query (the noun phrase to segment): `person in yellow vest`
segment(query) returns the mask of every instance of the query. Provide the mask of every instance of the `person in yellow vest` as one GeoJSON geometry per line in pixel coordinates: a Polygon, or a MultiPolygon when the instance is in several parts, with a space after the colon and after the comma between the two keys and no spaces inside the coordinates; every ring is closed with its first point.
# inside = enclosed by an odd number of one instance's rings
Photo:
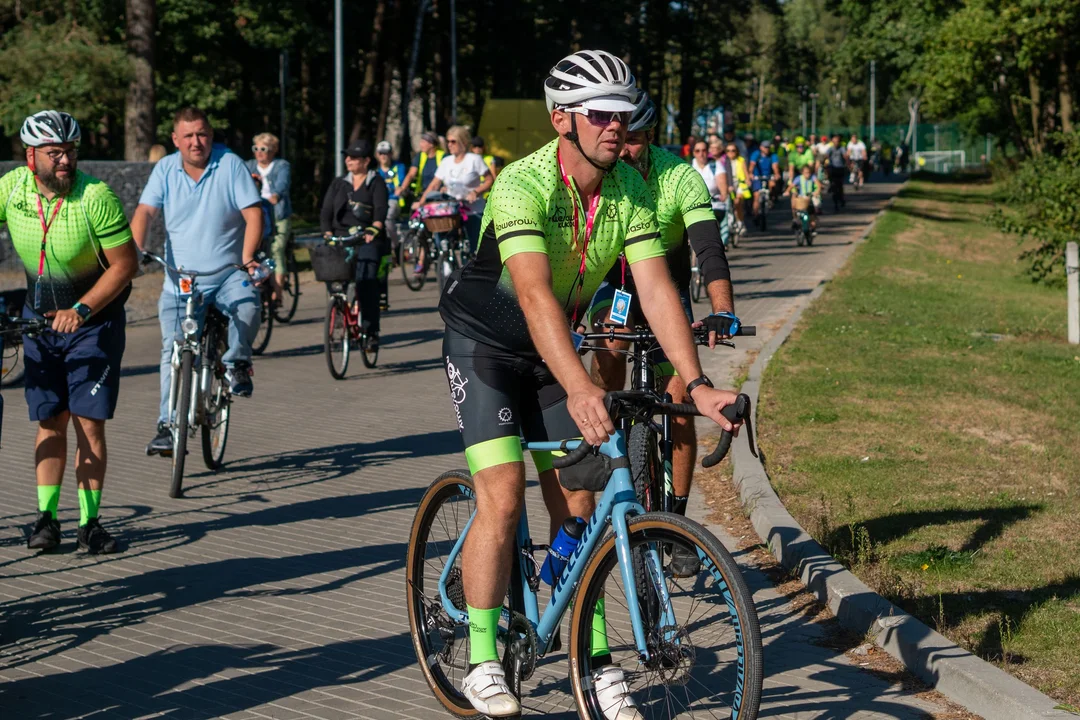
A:
{"type": "MultiPolygon", "coordinates": [[[[471,151],[481,156],[485,165],[490,171],[490,176],[493,180],[497,176],[502,164],[502,159],[487,152],[484,138],[480,136],[474,136],[471,141],[471,151]]],[[[491,191],[486,191],[482,197],[486,200],[491,191]]],[[[481,180],[486,180],[488,176],[486,174],[481,180]]]]}
{"type": "Polygon", "coordinates": [[[438,146],[439,139],[436,133],[429,131],[422,134],[419,143],[420,152],[415,156],[402,185],[410,190],[413,197],[419,198],[434,178],[435,173],[445,154],[438,146]]]}

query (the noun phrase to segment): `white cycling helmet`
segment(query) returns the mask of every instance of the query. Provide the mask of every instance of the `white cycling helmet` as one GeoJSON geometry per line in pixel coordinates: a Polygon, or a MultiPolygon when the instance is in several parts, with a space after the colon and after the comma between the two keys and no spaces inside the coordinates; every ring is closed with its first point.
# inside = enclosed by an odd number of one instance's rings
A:
{"type": "Polygon", "coordinates": [[[544,85],[547,108],[550,113],[556,106],[563,107],[581,106],[586,109],[615,112],[633,112],[635,108],[634,101],[637,91],[634,77],[627,66],[620,58],[601,50],[582,50],[563,58],[550,71],[544,85]]]}
{"type": "Polygon", "coordinates": [[[635,109],[631,117],[627,130],[630,132],[641,132],[651,130],[656,126],[658,118],[655,105],[645,90],[638,89],[635,101],[635,109]]]}
{"type": "Polygon", "coordinates": [[[70,114],[60,111],[52,110],[44,110],[27,117],[22,126],[20,133],[20,140],[29,147],[37,147],[76,142],[80,139],[81,135],[79,124],[70,114]]]}

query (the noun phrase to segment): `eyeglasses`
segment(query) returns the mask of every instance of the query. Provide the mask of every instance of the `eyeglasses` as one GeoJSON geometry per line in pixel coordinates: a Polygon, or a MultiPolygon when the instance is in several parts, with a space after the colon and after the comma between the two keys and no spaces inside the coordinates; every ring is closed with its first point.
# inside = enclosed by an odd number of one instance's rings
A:
{"type": "Polygon", "coordinates": [[[695,154],[702,154],[707,153],[707,149],[705,148],[697,148],[699,149],[694,149],[693,152],[695,154]]]}
{"type": "Polygon", "coordinates": [[[739,151],[735,148],[729,148],[724,151],[728,154],[737,154],[738,152],[739,151]]]}
{"type": "Polygon", "coordinates": [[[457,145],[460,143],[456,140],[452,139],[448,139],[447,141],[447,145],[457,145]]]}
{"type": "Polygon", "coordinates": [[[70,159],[75,160],[78,156],[78,149],[74,147],[67,150],[60,149],[47,151],[42,151],[45,156],[54,164],[60,161],[60,159],[66,155],[70,159]]]}
{"type": "Polygon", "coordinates": [[[255,152],[269,152],[271,148],[264,146],[252,146],[252,151],[255,152]]]}
{"type": "Polygon", "coordinates": [[[613,122],[617,122],[624,126],[628,125],[632,113],[628,111],[610,111],[590,110],[579,106],[575,107],[563,108],[563,112],[579,114],[584,115],[590,124],[596,127],[605,128],[613,122]]]}

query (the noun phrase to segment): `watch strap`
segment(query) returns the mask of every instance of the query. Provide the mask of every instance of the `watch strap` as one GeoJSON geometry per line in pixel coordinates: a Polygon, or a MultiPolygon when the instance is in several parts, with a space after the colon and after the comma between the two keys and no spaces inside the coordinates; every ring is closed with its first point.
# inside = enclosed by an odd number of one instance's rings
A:
{"type": "Polygon", "coordinates": [[[711,388],[714,387],[713,383],[706,375],[702,375],[687,384],[686,389],[687,394],[690,395],[698,386],[705,385],[711,388]]]}
{"type": "Polygon", "coordinates": [[[87,305],[78,301],[71,309],[75,310],[84,321],[89,318],[92,313],[92,309],[87,305]]]}

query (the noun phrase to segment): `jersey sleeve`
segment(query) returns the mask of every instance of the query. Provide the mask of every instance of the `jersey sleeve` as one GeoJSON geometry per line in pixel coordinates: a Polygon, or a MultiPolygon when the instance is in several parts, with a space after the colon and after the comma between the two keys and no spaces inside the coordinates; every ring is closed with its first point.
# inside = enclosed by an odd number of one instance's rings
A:
{"type": "Polygon", "coordinates": [[[228,162],[231,183],[231,194],[236,207],[241,210],[260,204],[262,198],[252,176],[238,156],[228,152],[221,160],[222,165],[228,162]]]}
{"type": "Polygon", "coordinates": [[[655,202],[645,182],[636,171],[631,171],[626,174],[629,179],[626,196],[632,201],[633,207],[624,244],[624,253],[628,263],[633,264],[642,260],[665,256],[665,250],[657,222],[655,202]]]}
{"type": "Polygon", "coordinates": [[[155,165],[137,203],[160,209],[164,206],[165,194],[165,176],[167,161],[162,159],[155,165]]]}
{"type": "Polygon", "coordinates": [[[684,226],[688,228],[699,222],[715,222],[715,216],[712,210],[711,198],[706,185],[700,174],[691,167],[689,172],[683,170],[677,189],[677,201],[683,220],[684,226]]]}
{"type": "Polygon", "coordinates": [[[20,174],[18,168],[5,174],[0,180],[0,222],[6,222],[6,214],[8,203],[20,179],[20,174]]]}
{"type": "Polygon", "coordinates": [[[544,231],[545,213],[534,193],[530,192],[531,186],[527,179],[521,179],[517,176],[504,178],[500,176],[499,181],[495,185],[488,200],[491,219],[502,262],[519,253],[528,252],[547,253],[544,231]]]}
{"type": "Polygon", "coordinates": [[[87,214],[90,220],[94,235],[103,249],[108,249],[118,247],[132,240],[132,234],[120,200],[104,182],[92,185],[96,190],[91,197],[85,199],[87,214]]]}

